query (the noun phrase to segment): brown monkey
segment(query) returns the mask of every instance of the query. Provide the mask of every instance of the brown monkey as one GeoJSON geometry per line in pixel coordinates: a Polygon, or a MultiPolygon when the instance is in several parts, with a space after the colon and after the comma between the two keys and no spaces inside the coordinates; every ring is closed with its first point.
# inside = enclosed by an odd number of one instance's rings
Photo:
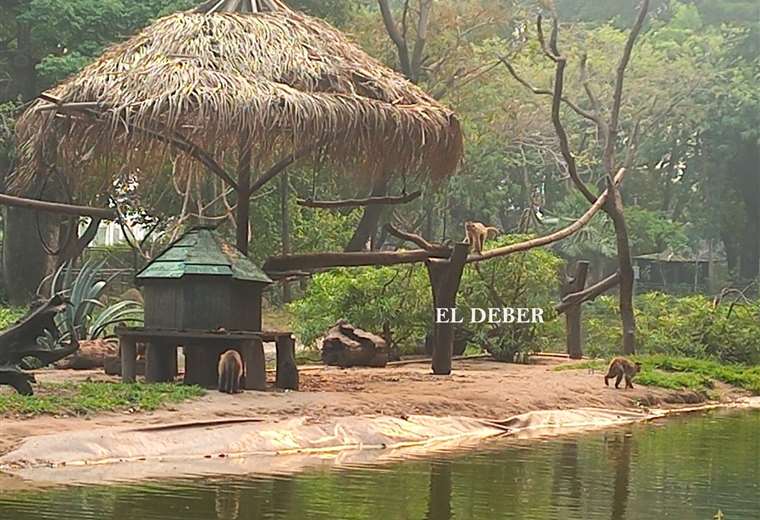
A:
{"type": "Polygon", "coordinates": [[[239,353],[234,350],[228,350],[221,355],[218,367],[218,391],[231,394],[240,393],[240,380],[243,373],[243,364],[239,353]]]}
{"type": "Polygon", "coordinates": [[[498,228],[487,226],[479,222],[467,221],[465,223],[466,237],[467,241],[470,245],[472,251],[478,254],[481,254],[485,240],[489,238],[495,237],[498,232],[498,228]]]}
{"type": "Polygon", "coordinates": [[[641,364],[637,362],[634,363],[623,357],[614,357],[611,361],[604,379],[606,386],[609,386],[608,380],[616,377],[615,388],[619,388],[619,385],[623,378],[625,378],[625,388],[629,388],[633,389],[632,379],[641,369],[641,364]]]}

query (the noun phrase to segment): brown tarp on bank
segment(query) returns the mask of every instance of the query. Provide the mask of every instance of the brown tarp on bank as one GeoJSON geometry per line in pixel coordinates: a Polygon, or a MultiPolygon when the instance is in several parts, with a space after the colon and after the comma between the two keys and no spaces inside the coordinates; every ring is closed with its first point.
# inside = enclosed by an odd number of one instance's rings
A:
{"type": "MultiPolygon", "coordinates": [[[[137,428],[107,428],[30,437],[17,449],[0,458],[0,470],[32,480],[58,482],[89,482],[153,477],[210,474],[288,473],[315,464],[367,463],[416,456],[439,450],[452,450],[491,437],[503,435],[527,436],[555,434],[606,427],[659,418],[671,413],[663,410],[627,411],[584,408],[572,410],[555,410],[530,412],[502,420],[486,420],[462,417],[409,416],[405,417],[373,416],[337,417],[320,423],[306,417],[277,420],[255,418],[183,423],[137,428]]],[[[709,405],[675,411],[689,411],[714,407],[709,405]]]]}

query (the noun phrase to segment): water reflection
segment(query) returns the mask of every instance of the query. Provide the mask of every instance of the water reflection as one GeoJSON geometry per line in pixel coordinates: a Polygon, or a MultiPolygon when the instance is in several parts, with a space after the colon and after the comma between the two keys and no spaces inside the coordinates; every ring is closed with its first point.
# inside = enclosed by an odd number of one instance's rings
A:
{"type": "Polygon", "coordinates": [[[13,492],[0,488],[0,520],[84,520],[91,519],[138,520],[331,520],[335,519],[486,520],[490,518],[524,520],[635,520],[647,518],[709,519],[721,508],[727,520],[760,520],[760,412],[706,414],[614,431],[596,432],[550,440],[504,441],[477,452],[453,454],[429,460],[411,460],[381,466],[310,470],[294,476],[233,478],[203,478],[106,486],[87,486],[13,492]]]}
{"type": "Polygon", "coordinates": [[[615,436],[608,451],[608,456],[610,460],[614,462],[615,467],[614,488],[612,503],[612,512],[610,518],[612,520],[623,520],[625,517],[629,494],[630,470],[633,439],[632,433],[625,432],[615,436]]]}
{"type": "Polygon", "coordinates": [[[447,461],[435,461],[430,464],[429,496],[426,516],[424,520],[450,520],[452,517],[451,502],[452,490],[452,473],[451,462],[447,461]]]}

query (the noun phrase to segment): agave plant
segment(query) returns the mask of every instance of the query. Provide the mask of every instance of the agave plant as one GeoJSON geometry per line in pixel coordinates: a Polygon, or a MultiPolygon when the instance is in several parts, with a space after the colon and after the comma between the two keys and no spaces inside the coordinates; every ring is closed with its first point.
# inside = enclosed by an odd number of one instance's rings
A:
{"type": "Polygon", "coordinates": [[[57,325],[63,334],[57,341],[50,337],[40,337],[37,341],[43,344],[53,341],[59,343],[67,341],[72,342],[95,339],[103,335],[109,326],[117,323],[142,322],[143,305],[139,302],[128,300],[118,302],[109,306],[104,305],[100,299],[108,285],[115,277],[115,274],[104,280],[98,274],[105,262],[95,263],[88,260],[74,277],[74,268],[71,263],[65,263],[53,274],[50,283],[50,296],[60,294],[67,299],[68,303],[66,310],[56,316],[57,325]]]}

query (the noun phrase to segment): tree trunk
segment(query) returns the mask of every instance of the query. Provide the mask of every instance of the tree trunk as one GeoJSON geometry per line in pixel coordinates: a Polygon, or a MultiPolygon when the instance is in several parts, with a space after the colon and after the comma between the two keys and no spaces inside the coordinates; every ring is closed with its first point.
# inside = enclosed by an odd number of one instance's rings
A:
{"type": "Polygon", "coordinates": [[[616,238],[618,262],[620,278],[619,291],[619,303],[623,333],[623,353],[627,355],[635,354],[635,333],[636,329],[633,302],[633,295],[634,275],[626,223],[623,213],[623,205],[619,190],[613,183],[608,183],[608,189],[612,190],[608,205],[608,213],[613,222],[616,238]]]}
{"type": "MultiPolygon", "coordinates": [[[[436,309],[441,308],[452,309],[456,307],[456,298],[469,248],[469,243],[456,243],[448,260],[430,258],[426,262],[433,296],[434,316],[438,316],[436,309]]],[[[452,323],[433,323],[433,345],[432,368],[434,375],[450,375],[453,350],[454,331],[452,323]]]]}
{"type": "Polygon", "coordinates": [[[239,147],[239,156],[237,186],[236,233],[236,245],[237,249],[247,256],[250,237],[249,236],[250,202],[250,182],[251,152],[247,137],[243,135],[240,140],[239,147]]]}
{"type": "MultiPolygon", "coordinates": [[[[282,255],[287,255],[291,252],[290,235],[290,219],[288,203],[289,187],[289,177],[285,170],[280,176],[280,195],[281,217],[281,229],[282,251],[282,255]]],[[[290,285],[287,279],[282,281],[282,292],[283,302],[287,303],[291,301],[291,294],[290,285]]]]}
{"type": "Polygon", "coordinates": [[[50,216],[27,209],[9,207],[5,209],[4,222],[3,259],[3,272],[7,297],[10,305],[25,305],[32,299],[43,279],[55,270],[55,258],[47,254],[40,240],[40,233],[48,245],[54,246],[57,242],[56,226],[52,225],[50,216]],[[39,217],[39,234],[36,226],[39,217]]]}
{"type": "MultiPolygon", "coordinates": [[[[566,341],[567,353],[571,359],[581,359],[583,355],[582,346],[582,321],[581,316],[582,302],[571,306],[565,311],[566,323],[566,341]]],[[[576,264],[576,271],[574,276],[570,279],[566,279],[563,285],[563,294],[569,294],[578,292],[584,290],[589,267],[589,261],[578,261],[576,264]]]]}
{"type": "MultiPolygon", "coordinates": [[[[376,232],[381,215],[385,208],[385,205],[371,205],[365,207],[363,215],[351,239],[345,249],[345,252],[352,252],[363,251],[367,243],[376,232]]],[[[387,195],[388,184],[388,180],[385,176],[374,182],[371,192],[371,197],[381,197],[387,195]]]]}

